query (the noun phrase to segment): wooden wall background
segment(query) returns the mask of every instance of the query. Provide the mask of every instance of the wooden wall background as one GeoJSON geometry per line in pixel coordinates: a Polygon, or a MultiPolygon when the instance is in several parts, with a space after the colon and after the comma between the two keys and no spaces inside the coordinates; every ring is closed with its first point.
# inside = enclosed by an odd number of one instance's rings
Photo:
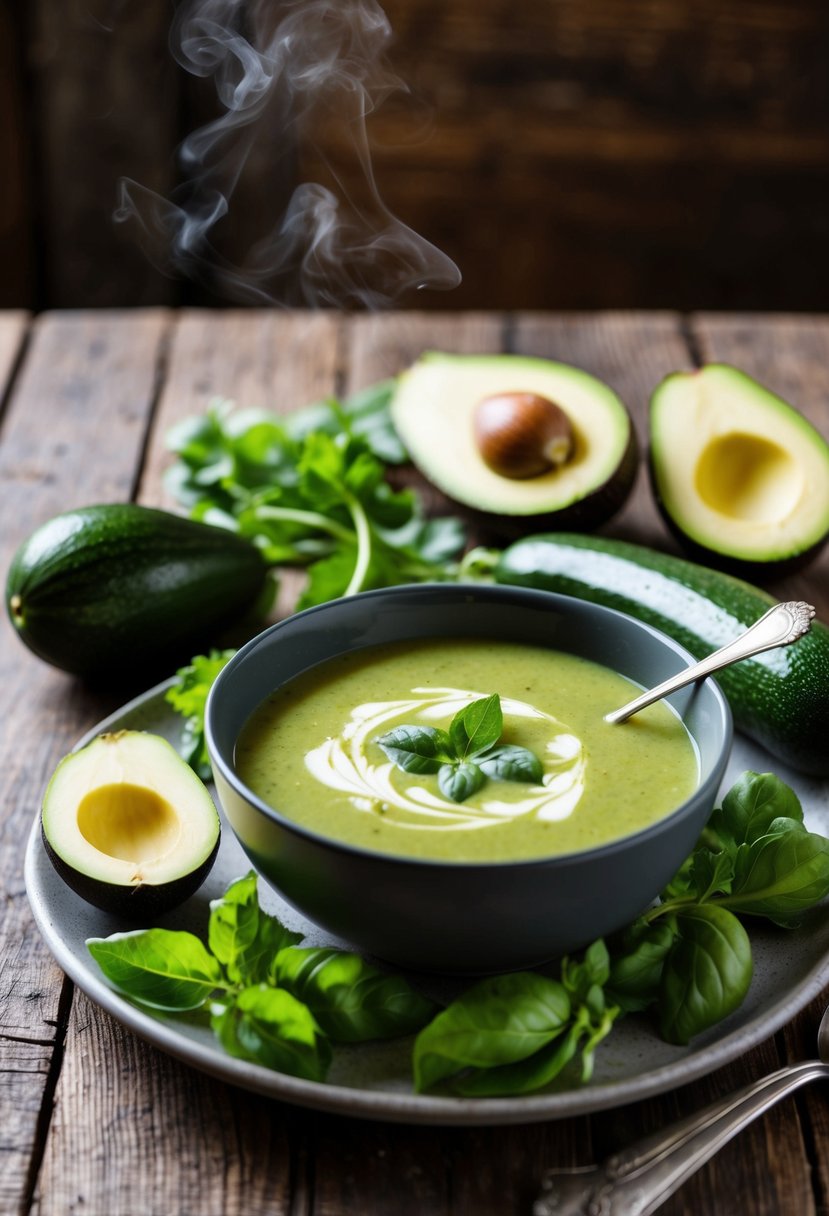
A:
{"type": "MultiPolygon", "coordinates": [[[[829,307],[829,4],[823,0],[385,0],[396,36],[392,64],[414,90],[413,100],[387,105],[371,121],[377,179],[389,207],[458,261],[465,281],[454,293],[409,301],[421,307],[557,307],[651,306],[822,309],[829,307]]],[[[150,266],[125,229],[112,224],[117,178],[124,173],[163,192],[175,183],[174,149],[183,134],[212,111],[204,84],[183,76],[166,50],[173,0],[0,0],[0,305],[85,306],[220,301],[209,290],[166,279],[150,266]]],[[[243,183],[245,207],[226,228],[231,252],[264,217],[268,166],[259,156],[243,183]]],[[[353,157],[322,124],[316,138],[346,184],[356,189],[353,157]]],[[[311,177],[320,169],[306,149],[298,148],[297,173],[311,177]]]]}

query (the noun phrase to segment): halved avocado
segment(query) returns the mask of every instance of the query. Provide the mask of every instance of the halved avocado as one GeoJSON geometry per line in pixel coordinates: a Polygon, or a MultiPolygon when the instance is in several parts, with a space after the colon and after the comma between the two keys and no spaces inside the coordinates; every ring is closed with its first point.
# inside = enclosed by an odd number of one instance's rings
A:
{"type": "Polygon", "coordinates": [[[751,577],[774,577],[804,565],[815,556],[829,536],[829,444],[798,411],[749,376],[730,365],[710,364],[697,371],[671,374],[655,389],[650,406],[650,471],[657,501],[669,527],[683,546],[697,558],[751,577]]]}
{"type": "Polygon", "coordinates": [[[164,912],[184,901],[202,884],[215,860],[220,840],[220,820],[211,797],[201,781],[164,738],[144,732],[126,731],[98,736],[89,745],[61,760],[44,794],[41,819],[42,836],[47,853],[60,876],[86,901],[107,911],[126,917],[144,917],[164,912]]]}
{"type": "Polygon", "coordinates": [[[519,525],[589,528],[607,520],[627,499],[637,471],[637,443],[630,416],[619,398],[607,385],[580,369],[545,359],[508,355],[455,355],[429,351],[401,375],[390,407],[394,424],[418,469],[447,496],[485,516],[485,521],[492,530],[513,534],[519,525]],[[541,397],[564,413],[570,422],[572,442],[567,458],[536,475],[527,476],[525,470],[508,477],[487,463],[476,436],[476,410],[487,399],[541,397]]]}

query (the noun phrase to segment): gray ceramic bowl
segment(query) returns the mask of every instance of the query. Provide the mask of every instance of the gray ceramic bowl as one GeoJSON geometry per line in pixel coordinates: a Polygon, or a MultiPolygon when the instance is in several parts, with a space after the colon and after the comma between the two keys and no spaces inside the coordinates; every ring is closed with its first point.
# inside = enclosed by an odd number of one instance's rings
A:
{"type": "Polygon", "coordinates": [[[533,966],[581,946],[628,923],[651,902],[691,850],[709,814],[726,765],[732,737],[732,714],[717,684],[709,679],[670,698],[698,744],[702,776],[696,792],[668,817],[633,835],[591,850],[541,860],[487,863],[426,861],[375,853],[323,837],[290,821],[249,791],[234,771],[234,745],[249,715],[274,689],[303,672],[342,653],[382,643],[429,637],[494,637],[556,648],[606,665],[649,688],[693,661],[686,651],[660,632],[617,611],[555,594],[515,588],[468,585],[420,585],[364,593],[302,612],[266,630],[238,652],[217,679],[206,710],[206,734],[218,792],[229,822],[256,869],[305,915],[363,950],[400,965],[423,970],[480,973],[533,966]]]}

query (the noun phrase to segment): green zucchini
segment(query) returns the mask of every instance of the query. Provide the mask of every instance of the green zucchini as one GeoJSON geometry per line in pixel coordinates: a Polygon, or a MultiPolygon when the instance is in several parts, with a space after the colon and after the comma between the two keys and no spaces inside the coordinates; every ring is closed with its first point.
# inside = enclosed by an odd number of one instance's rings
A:
{"type": "Polygon", "coordinates": [[[259,551],[251,543],[229,531],[158,510],[127,504],[89,506],[58,515],[40,527],[19,547],[8,572],[5,596],[8,614],[21,639],[33,652],[51,664],[83,677],[127,684],[146,683],[146,675],[213,642],[218,633],[238,620],[264,592],[268,571],[259,551]]]}
{"type": "MultiPolygon", "coordinates": [[[[576,534],[565,533],[524,538],[503,551],[494,572],[496,582],[555,591],[612,607],[661,629],[700,659],[732,640],[775,602],[767,593],[745,582],[682,559],[622,541],[576,534]]],[[[816,775],[829,775],[829,629],[815,621],[809,633],[793,644],[737,663],[716,676],[731,706],[737,727],[795,770],[816,775]]]]}

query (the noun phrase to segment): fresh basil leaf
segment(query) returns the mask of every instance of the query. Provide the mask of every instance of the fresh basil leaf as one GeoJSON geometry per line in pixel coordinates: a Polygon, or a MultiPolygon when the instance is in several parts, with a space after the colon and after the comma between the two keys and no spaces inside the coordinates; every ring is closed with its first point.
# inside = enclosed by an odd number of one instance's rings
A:
{"type": "Polygon", "coordinates": [[[331,1061],[331,1048],[309,1010],[287,991],[262,985],[244,988],[233,1003],[224,1008],[220,1006],[212,1019],[213,1028],[223,1045],[232,1055],[258,1063],[280,1072],[316,1081],[323,1081],[331,1061]]]}
{"type": "Polygon", "coordinates": [[[767,833],[769,826],[774,819],[783,817],[802,823],[803,817],[802,807],[794,791],[772,773],[759,774],[752,771],[745,771],[725,796],[720,810],[713,813],[710,822],[713,829],[720,835],[730,835],[736,844],[750,843],[767,833]]]}
{"type": "Polygon", "coordinates": [[[438,781],[439,787],[444,796],[458,803],[463,802],[480,788],[484,784],[485,778],[481,770],[476,764],[469,762],[443,764],[438,771],[438,781]]]}
{"type": "Polygon", "coordinates": [[[251,870],[247,875],[231,884],[222,898],[211,901],[208,931],[208,942],[213,953],[225,967],[229,978],[235,983],[250,985],[265,981],[279,951],[301,939],[302,935],[289,930],[277,919],[260,910],[257,893],[257,874],[251,870]]]}
{"type": "Polygon", "coordinates": [[[457,713],[450,724],[449,733],[457,758],[463,760],[472,757],[492,746],[500,738],[503,728],[503,718],[498,693],[471,702],[457,713]]]}
{"type": "Polygon", "coordinates": [[[413,1057],[415,1086],[418,1093],[467,1068],[486,1069],[522,1060],[533,1055],[565,1030],[570,1014],[570,999],[562,983],[531,972],[521,972],[485,979],[468,990],[429,1023],[416,1038],[413,1057]]]}
{"type": "Polygon", "coordinates": [[[687,1044],[690,1039],[729,1015],[742,1003],[752,978],[752,958],[748,935],[738,918],[717,903],[690,905],[676,912],[677,939],[665,959],[659,993],[659,1026],[662,1037],[671,1043],[687,1044]]]}
{"type": "Polygon", "coordinates": [[[543,766],[533,752],[526,748],[513,745],[499,745],[476,757],[475,762],[489,779],[524,782],[539,784],[543,777],[543,766]]]}
{"type": "Polygon", "coordinates": [[[665,958],[675,941],[676,933],[673,920],[666,917],[650,924],[641,920],[633,924],[622,936],[618,946],[614,945],[606,991],[608,999],[624,1012],[642,1011],[657,1000],[665,958]]]}
{"type": "Polygon", "coordinates": [[[699,903],[703,902],[718,892],[726,892],[730,891],[735,867],[735,854],[727,851],[713,852],[708,849],[698,849],[692,856],[691,879],[691,888],[694,892],[699,903]]]}
{"type": "Polygon", "coordinates": [[[106,977],[120,990],[133,999],[155,1009],[170,1011],[186,1011],[201,1008],[216,989],[225,984],[219,963],[207,950],[199,938],[187,932],[156,928],[114,934],[107,938],[89,938],[86,945],[106,977]]]}
{"type": "Polygon", "coordinates": [[[288,947],[277,956],[274,978],[276,985],[287,990],[309,1008],[319,1026],[331,1039],[341,1042],[356,1042],[407,1035],[420,1029],[437,1013],[438,1005],[416,992],[401,976],[383,973],[366,962],[359,955],[330,948],[303,948],[288,947]]]}
{"type": "Polygon", "coordinates": [[[225,968],[230,979],[237,984],[242,978],[241,959],[255,940],[258,928],[259,910],[256,873],[252,870],[246,876],[235,881],[228,888],[223,897],[210,901],[210,914],[208,926],[208,942],[210,950],[225,968]]]}
{"type": "MultiPolygon", "coordinates": [[[[603,939],[597,939],[585,952],[581,961],[568,957],[562,960],[561,969],[561,979],[570,996],[573,1005],[580,1005],[589,1001],[595,989],[600,993],[603,985],[607,982],[610,970],[609,954],[603,939]]],[[[604,1009],[604,1001],[602,996],[600,1010],[604,1009]]]]}
{"type": "Polygon", "coordinates": [[[771,821],[767,834],[738,849],[730,894],[718,902],[735,913],[762,916],[784,926],[791,926],[802,914],[829,894],[829,838],[809,832],[797,821],[786,818],[771,821]]]}
{"type": "Polygon", "coordinates": [[[447,733],[440,729],[415,725],[401,725],[379,737],[375,740],[387,757],[398,767],[404,771],[418,774],[437,773],[442,765],[453,759],[453,748],[447,733]]]}
{"type": "Polygon", "coordinates": [[[573,1025],[566,1033],[558,1037],[527,1059],[510,1064],[478,1070],[467,1075],[463,1074],[453,1080],[451,1085],[452,1091],[464,1097],[489,1097],[519,1095],[536,1091],[549,1084],[559,1075],[576,1054],[581,1034],[581,1026],[573,1025]]]}

